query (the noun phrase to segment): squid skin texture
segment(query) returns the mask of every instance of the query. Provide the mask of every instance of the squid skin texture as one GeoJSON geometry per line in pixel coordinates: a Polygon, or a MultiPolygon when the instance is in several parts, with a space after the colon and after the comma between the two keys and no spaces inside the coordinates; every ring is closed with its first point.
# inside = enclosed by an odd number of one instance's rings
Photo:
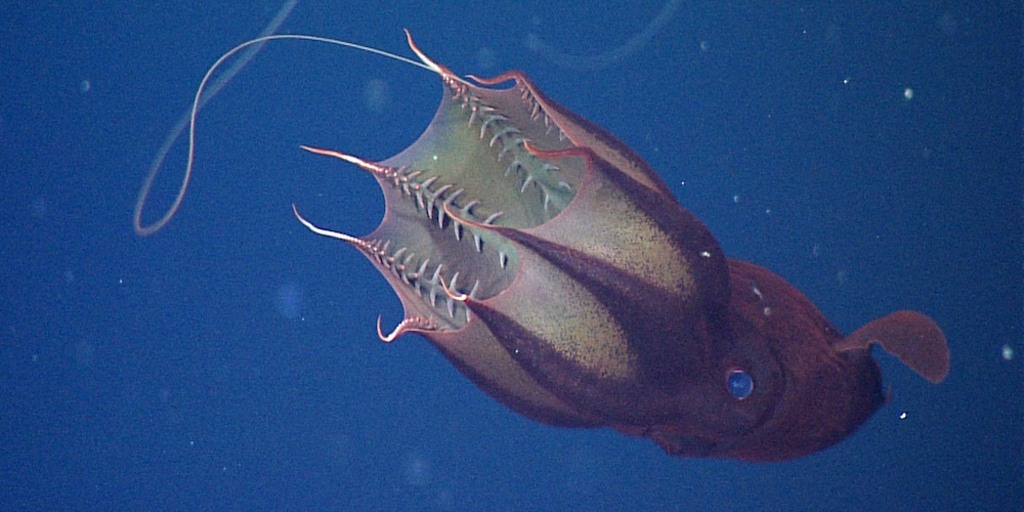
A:
{"type": "Polygon", "coordinates": [[[818,451],[844,439],[886,402],[879,368],[869,353],[871,344],[880,344],[930,381],[940,382],[949,370],[949,350],[941,330],[924,314],[904,310],[874,321],[845,338],[804,295],[780,277],[754,264],[727,258],[703,223],[676,201],[664,182],[639,155],[608,132],[550,100],[521,72],[507,72],[492,79],[460,78],[422,53],[409,38],[412,49],[441,76],[445,95],[427,131],[409,149],[378,163],[335,151],[306,148],[356,164],[376,177],[387,203],[384,219],[371,234],[358,238],[318,228],[302,219],[312,230],[347,241],[363,253],[389,282],[403,303],[404,319],[389,335],[377,330],[387,342],[412,331],[425,337],[477,386],[514,411],[543,423],[567,427],[610,427],[630,435],[650,438],[672,455],[767,461],[790,459],[818,451]]]}

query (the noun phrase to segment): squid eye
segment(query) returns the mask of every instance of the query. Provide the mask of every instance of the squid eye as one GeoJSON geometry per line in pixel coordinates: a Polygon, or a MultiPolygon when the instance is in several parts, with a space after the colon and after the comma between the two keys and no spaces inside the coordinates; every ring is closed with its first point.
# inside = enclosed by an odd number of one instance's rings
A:
{"type": "Polygon", "coordinates": [[[731,395],[738,400],[742,400],[747,398],[752,394],[754,387],[754,382],[750,375],[746,372],[740,369],[732,369],[727,376],[727,387],[731,395]]]}

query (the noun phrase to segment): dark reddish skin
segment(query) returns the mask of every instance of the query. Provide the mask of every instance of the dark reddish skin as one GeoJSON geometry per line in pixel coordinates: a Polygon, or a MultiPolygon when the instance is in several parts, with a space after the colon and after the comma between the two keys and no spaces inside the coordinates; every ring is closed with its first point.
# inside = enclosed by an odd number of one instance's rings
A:
{"type": "Polygon", "coordinates": [[[520,73],[511,71],[493,79],[463,80],[419,51],[409,38],[414,52],[443,78],[445,97],[427,132],[410,148],[377,164],[335,151],[307,148],[316,153],[341,158],[373,174],[384,191],[387,215],[374,232],[359,238],[320,228],[299,217],[315,233],[349,242],[368,257],[396,291],[406,311],[401,324],[380,338],[388,342],[409,331],[425,336],[481,389],[519,413],[547,424],[572,427],[610,427],[630,435],[649,437],[672,455],[766,461],[791,459],[821,450],[844,439],[886,402],[879,368],[870,355],[870,346],[877,343],[931,382],[942,382],[949,370],[949,351],[940,328],[921,312],[901,311],[873,321],[845,338],[802,293],[775,274],[750,263],[728,259],[703,224],[676,201],[663,181],[638,154],[601,128],[551,101],[520,73]],[[728,383],[732,378],[749,379],[750,389],[739,391],[728,383]],[[488,87],[508,82],[513,86],[502,89],[488,87]]]}

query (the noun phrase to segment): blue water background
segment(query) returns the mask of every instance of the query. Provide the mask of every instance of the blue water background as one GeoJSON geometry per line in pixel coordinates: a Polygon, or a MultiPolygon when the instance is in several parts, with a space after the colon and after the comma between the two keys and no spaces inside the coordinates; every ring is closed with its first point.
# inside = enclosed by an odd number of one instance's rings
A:
{"type": "MultiPolygon", "coordinates": [[[[769,267],[799,287],[845,332],[901,307],[931,314],[949,336],[954,362],[948,382],[933,387],[883,353],[877,354],[894,399],[845,442],[816,455],[778,465],[671,458],[651,443],[604,430],[578,431],[542,426],[510,412],[470,384],[421,338],[409,335],[388,346],[378,341],[373,325],[380,314],[386,329],[400,321],[401,308],[384,281],[358,251],[307,232],[292,216],[291,203],[322,225],[359,235],[371,231],[384,212],[374,180],[349,165],[300,151],[299,143],[334,148],[380,160],[411,144],[428,124],[440,97],[440,83],[428,72],[369,55],[315,44],[287,42],[270,45],[199,116],[196,178],[179,214],[165,230],[147,239],[134,236],[130,221],[137,190],[162,139],[189,103],[203,72],[222,52],[260,32],[280,7],[274,2],[0,2],[0,510],[618,510],[1022,510],[1024,504],[1022,278],[1021,6],[1019,2],[795,3],[683,2],[652,38],[605,59],[591,58],[626,44],[663,10],[662,2],[559,3],[544,2],[300,2],[281,30],[338,37],[409,55],[400,29],[409,27],[424,51],[457,72],[490,75],[512,67],[526,71],[549,96],[618,135],[651,162],[684,206],[706,223],[729,255],[769,267]],[[538,53],[538,40],[565,54],[538,53]]],[[[168,205],[184,167],[185,144],[177,143],[153,194],[147,219],[168,205]]]]}

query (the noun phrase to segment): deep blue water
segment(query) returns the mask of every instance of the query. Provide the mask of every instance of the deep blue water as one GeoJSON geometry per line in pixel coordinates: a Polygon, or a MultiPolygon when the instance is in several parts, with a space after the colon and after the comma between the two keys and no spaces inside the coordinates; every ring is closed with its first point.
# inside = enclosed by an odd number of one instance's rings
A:
{"type": "MultiPolygon", "coordinates": [[[[429,122],[440,96],[439,82],[427,72],[363,53],[291,41],[270,45],[201,113],[196,174],[181,212],[165,230],[146,239],[133,235],[130,216],[138,188],[165,134],[183,113],[205,69],[226,49],[259,33],[280,7],[273,2],[0,2],[0,399],[0,510],[1022,510],[1024,506],[1024,368],[1022,244],[1021,4],[924,2],[917,6],[724,7],[718,2],[682,3],[650,39],[597,59],[642,31],[662,10],[661,2],[613,2],[600,9],[526,1],[463,5],[299,3],[281,30],[338,37],[409,55],[400,29],[409,28],[427,53],[457,72],[490,75],[512,67],[526,71],[549,96],[621,136],[659,171],[681,202],[706,223],[729,255],[770,267],[800,288],[845,332],[899,307],[930,313],[948,334],[954,364],[948,381],[933,387],[883,353],[878,354],[894,399],[845,442],[818,454],[778,465],[671,458],[651,443],[608,432],[550,428],[521,418],[478,391],[421,338],[409,335],[387,346],[376,339],[376,317],[393,326],[402,312],[386,283],[357,251],[307,232],[291,215],[292,202],[321,224],[359,235],[373,229],[384,210],[375,183],[358,169],[299,151],[299,143],[336,148],[380,160],[411,144],[429,122]],[[535,52],[539,40],[571,57],[535,52]]],[[[149,219],[169,203],[183,168],[186,145],[178,141],[156,188],[149,219]]]]}

